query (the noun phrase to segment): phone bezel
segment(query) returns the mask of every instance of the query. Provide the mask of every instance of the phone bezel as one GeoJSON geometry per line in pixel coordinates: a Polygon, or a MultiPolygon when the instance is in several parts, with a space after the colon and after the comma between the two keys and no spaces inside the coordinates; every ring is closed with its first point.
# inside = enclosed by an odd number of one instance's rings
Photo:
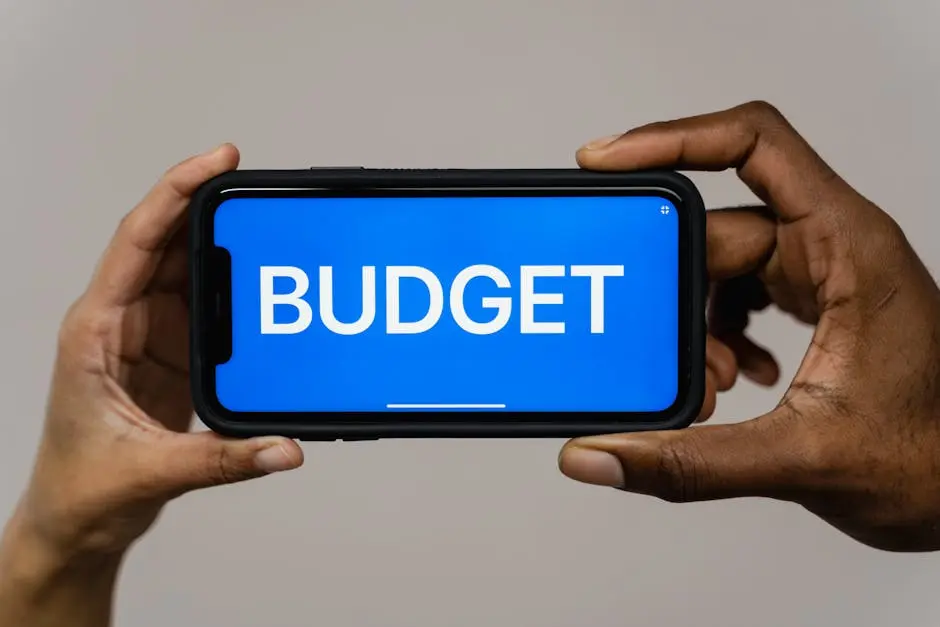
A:
{"type": "Polygon", "coordinates": [[[212,179],[197,190],[190,203],[190,378],[195,410],[203,422],[215,431],[232,438],[274,434],[304,440],[354,440],[408,437],[569,437],[605,433],[682,428],[694,422],[704,400],[705,294],[704,208],[700,194],[690,180],[677,172],[596,173],[579,170],[414,170],[327,168],[305,170],[233,171],[212,179]],[[226,263],[218,264],[213,229],[215,209],[226,200],[238,197],[336,197],[443,196],[525,196],[658,195],[669,198],[679,217],[679,386],[674,406],[659,412],[634,412],[408,411],[358,412],[232,412],[220,404],[215,393],[215,370],[218,354],[231,350],[231,310],[217,305],[230,299],[230,277],[226,263]]]}

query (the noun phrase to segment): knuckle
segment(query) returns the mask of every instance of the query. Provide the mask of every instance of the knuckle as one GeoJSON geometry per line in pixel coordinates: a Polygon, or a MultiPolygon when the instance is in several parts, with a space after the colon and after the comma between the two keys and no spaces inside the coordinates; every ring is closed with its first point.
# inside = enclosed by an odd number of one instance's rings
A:
{"type": "Polygon", "coordinates": [[[58,333],[58,343],[60,347],[70,342],[75,333],[81,329],[86,327],[86,323],[82,314],[80,307],[80,301],[74,301],[68,308],[59,326],[58,333]]]}
{"type": "Polygon", "coordinates": [[[215,485],[220,485],[230,483],[232,478],[231,463],[231,455],[225,447],[220,446],[209,461],[208,475],[211,483],[215,485]]]}
{"type": "Polygon", "coordinates": [[[811,272],[814,280],[822,290],[821,296],[829,305],[862,302],[873,312],[879,311],[892,300],[903,277],[909,276],[910,264],[916,257],[903,230],[894,218],[868,201],[853,202],[819,215],[811,232],[807,221],[806,240],[809,246],[811,272]]]}
{"type": "Polygon", "coordinates": [[[900,224],[890,214],[876,207],[866,221],[865,236],[866,244],[870,244],[880,255],[889,256],[895,255],[903,249],[907,242],[906,234],[900,224]]]}
{"type": "Polygon", "coordinates": [[[254,474],[225,446],[220,446],[215,453],[209,457],[208,463],[207,474],[209,481],[212,485],[223,485],[235,483],[251,478],[254,474]]]}
{"type": "Polygon", "coordinates": [[[59,327],[57,339],[59,349],[73,349],[78,344],[82,344],[88,341],[99,337],[106,332],[106,322],[101,314],[89,311],[82,298],[70,305],[59,327]]]}
{"type": "Polygon", "coordinates": [[[193,178],[202,181],[209,179],[217,173],[214,165],[211,162],[203,160],[199,160],[194,162],[193,162],[191,166],[193,170],[193,178]]]}
{"type": "Polygon", "coordinates": [[[139,238],[140,229],[145,226],[145,216],[141,215],[140,204],[133,209],[121,217],[114,232],[112,243],[112,247],[117,242],[128,242],[135,243],[139,238]]]}
{"type": "Polygon", "coordinates": [[[216,174],[214,164],[196,156],[185,160],[174,166],[165,172],[158,185],[175,197],[184,198],[190,195],[190,181],[206,181],[216,174]]]}
{"type": "Polygon", "coordinates": [[[777,107],[764,100],[754,100],[741,105],[740,109],[743,114],[759,126],[775,126],[780,125],[785,121],[785,117],[777,107]]]}
{"type": "Polygon", "coordinates": [[[783,137],[791,135],[795,133],[786,118],[777,107],[763,100],[756,100],[741,105],[740,110],[741,118],[740,123],[746,134],[756,136],[761,143],[768,144],[775,144],[781,142],[783,137]]]}
{"type": "Polygon", "coordinates": [[[138,221],[138,213],[135,208],[121,217],[117,225],[116,233],[120,234],[133,232],[138,221]]]}
{"type": "Polygon", "coordinates": [[[765,100],[754,100],[740,105],[732,110],[732,126],[739,135],[746,141],[750,143],[750,149],[755,151],[757,144],[773,145],[785,142],[785,138],[794,134],[795,132],[779,109],[765,100]]]}
{"type": "Polygon", "coordinates": [[[850,256],[857,273],[865,280],[861,282],[875,292],[883,291],[884,283],[895,283],[903,274],[903,266],[910,257],[908,240],[900,224],[891,216],[872,204],[869,211],[862,211],[854,214],[848,227],[852,233],[846,235],[851,242],[850,256]]]}
{"type": "Polygon", "coordinates": [[[667,120],[658,120],[646,124],[638,130],[642,129],[642,130],[653,133],[661,133],[669,130],[675,126],[675,122],[667,120]]]}
{"type": "Polygon", "coordinates": [[[159,182],[165,182],[174,178],[178,174],[181,169],[186,167],[196,159],[195,155],[187,158],[172,165],[164,170],[159,182]]]}
{"type": "Polygon", "coordinates": [[[693,449],[688,445],[675,441],[664,443],[660,451],[657,484],[657,495],[662,499],[671,503],[686,503],[697,499],[699,491],[699,463],[693,449]]]}
{"type": "Polygon", "coordinates": [[[135,241],[140,238],[141,233],[147,231],[152,218],[147,213],[146,208],[146,204],[142,202],[129,212],[124,215],[119,222],[117,230],[117,234],[122,235],[131,241],[135,241]]]}

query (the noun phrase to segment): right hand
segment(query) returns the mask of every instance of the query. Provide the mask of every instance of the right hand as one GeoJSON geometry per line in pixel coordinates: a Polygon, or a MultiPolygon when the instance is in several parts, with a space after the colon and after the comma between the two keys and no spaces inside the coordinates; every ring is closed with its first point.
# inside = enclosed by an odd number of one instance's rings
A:
{"type": "Polygon", "coordinates": [[[940,550],[940,289],[893,220],[839,177],[772,106],[755,102],[718,113],[648,125],[581,149],[577,157],[584,168],[607,171],[665,168],[717,171],[732,168],[767,206],[710,211],[707,218],[707,263],[712,286],[709,350],[710,388],[727,389],[739,370],[759,383],[773,383],[779,371],[772,355],[745,335],[749,312],[773,305],[816,330],[802,363],[781,402],[765,415],[737,424],[693,427],[685,430],[583,438],[567,443],[559,460],[562,471],[574,479],[681,502],[756,496],[796,502],[861,542],[887,550],[940,550]]]}

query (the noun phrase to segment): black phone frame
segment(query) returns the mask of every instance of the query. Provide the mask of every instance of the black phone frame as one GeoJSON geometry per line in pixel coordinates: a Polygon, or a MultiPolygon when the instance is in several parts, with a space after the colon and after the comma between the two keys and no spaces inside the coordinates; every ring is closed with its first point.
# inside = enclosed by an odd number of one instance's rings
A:
{"type": "Polygon", "coordinates": [[[227,172],[203,184],[191,198],[189,213],[190,331],[190,380],[195,411],[208,428],[230,438],[275,435],[310,441],[400,438],[566,438],[598,434],[685,428],[696,419],[704,402],[707,278],[705,252],[705,207],[696,186],[681,173],[670,171],[604,173],[573,169],[506,170],[315,168],[300,170],[248,170],[227,172]],[[389,411],[385,412],[233,412],[220,405],[215,392],[215,367],[231,349],[230,268],[222,249],[214,247],[213,225],[215,209],[228,198],[251,196],[349,196],[485,195],[648,195],[655,193],[670,199],[679,217],[679,392],[675,403],[667,410],[656,412],[389,411]]]}

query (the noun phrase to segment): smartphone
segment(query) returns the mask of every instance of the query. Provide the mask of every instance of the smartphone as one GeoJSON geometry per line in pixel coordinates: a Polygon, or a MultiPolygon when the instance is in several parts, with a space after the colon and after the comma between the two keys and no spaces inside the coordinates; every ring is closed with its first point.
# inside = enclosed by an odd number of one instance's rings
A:
{"type": "Polygon", "coordinates": [[[692,181],[677,172],[597,173],[578,170],[451,170],[316,168],[290,171],[233,171],[211,180],[197,191],[190,204],[191,380],[195,410],[207,427],[227,436],[281,435],[303,440],[353,440],[412,437],[557,437],[687,427],[697,416],[704,398],[705,316],[704,206],[692,181]]]}

